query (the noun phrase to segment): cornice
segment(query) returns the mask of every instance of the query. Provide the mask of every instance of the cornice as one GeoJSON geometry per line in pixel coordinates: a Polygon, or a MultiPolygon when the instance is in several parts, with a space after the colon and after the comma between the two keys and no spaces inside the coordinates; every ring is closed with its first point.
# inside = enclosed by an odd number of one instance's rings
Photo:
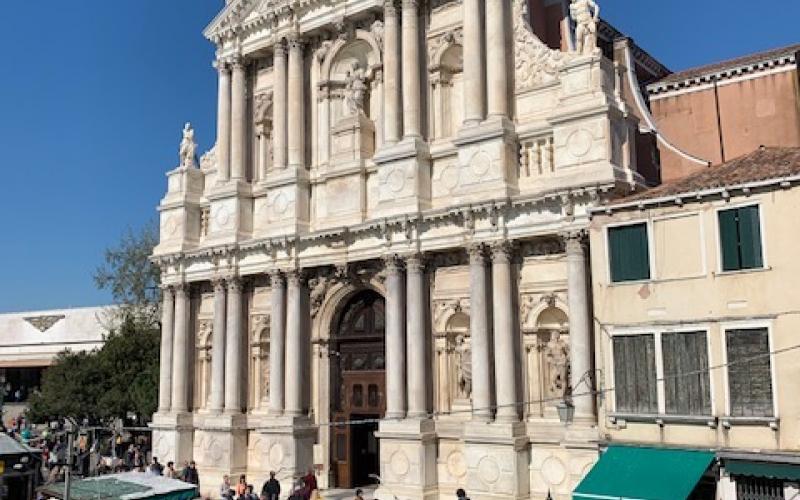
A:
{"type": "Polygon", "coordinates": [[[151,260],[162,268],[199,261],[214,261],[216,266],[221,259],[238,261],[242,256],[262,253],[276,260],[279,253],[283,253],[287,256],[278,260],[295,262],[299,253],[306,248],[322,245],[332,247],[342,244],[347,245],[360,237],[377,237],[383,242],[381,246],[386,249],[393,249],[393,240],[399,236],[406,247],[419,247],[423,238],[418,237],[421,228],[446,224],[462,227],[466,236],[479,237],[476,233],[476,220],[488,220],[492,228],[488,231],[498,237],[503,237],[507,232],[504,226],[514,212],[542,205],[549,207],[560,206],[562,221],[567,225],[575,222],[573,214],[574,207],[579,204],[598,206],[615,191],[614,184],[601,185],[589,185],[562,190],[555,190],[535,195],[519,196],[432,210],[414,214],[407,214],[370,220],[353,226],[327,229],[299,235],[288,235],[250,240],[239,243],[212,246],[189,251],[177,252],[153,256],[151,260]]]}

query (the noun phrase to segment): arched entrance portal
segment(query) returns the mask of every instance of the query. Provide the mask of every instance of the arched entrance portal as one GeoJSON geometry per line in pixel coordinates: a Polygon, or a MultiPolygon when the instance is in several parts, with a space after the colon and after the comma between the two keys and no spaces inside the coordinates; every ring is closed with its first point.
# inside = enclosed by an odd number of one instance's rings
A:
{"type": "Polygon", "coordinates": [[[372,290],[363,290],[353,295],[341,311],[332,333],[332,347],[335,354],[332,358],[332,419],[334,423],[361,422],[348,425],[333,425],[332,432],[331,460],[336,486],[344,488],[367,485],[373,482],[370,475],[379,473],[379,444],[375,434],[377,430],[377,419],[383,418],[385,411],[385,312],[383,296],[372,290]]]}

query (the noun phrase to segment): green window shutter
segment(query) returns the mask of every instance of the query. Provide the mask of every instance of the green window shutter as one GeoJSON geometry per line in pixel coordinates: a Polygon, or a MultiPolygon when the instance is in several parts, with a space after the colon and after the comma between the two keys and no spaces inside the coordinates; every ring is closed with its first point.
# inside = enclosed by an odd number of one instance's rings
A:
{"type": "Polygon", "coordinates": [[[761,245],[761,233],[759,211],[759,207],[755,205],[738,209],[741,265],[741,269],[748,269],[759,268],[763,266],[762,250],[761,245]]]}
{"type": "Polygon", "coordinates": [[[737,208],[730,210],[724,210],[718,212],[722,264],[722,271],[728,271],[737,270],[741,268],[739,253],[739,242],[737,208]]]}
{"type": "Polygon", "coordinates": [[[619,282],[641,280],[650,278],[650,270],[647,227],[644,223],[614,227],[608,229],[610,265],[612,282],[619,282]]]}

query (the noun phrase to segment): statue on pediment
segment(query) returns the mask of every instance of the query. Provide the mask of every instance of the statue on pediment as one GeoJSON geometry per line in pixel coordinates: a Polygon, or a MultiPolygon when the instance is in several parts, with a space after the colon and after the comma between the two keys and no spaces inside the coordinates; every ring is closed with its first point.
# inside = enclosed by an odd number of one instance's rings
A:
{"type": "Polygon", "coordinates": [[[194,131],[190,123],[187,122],[184,127],[183,132],[183,137],[179,147],[180,167],[187,168],[191,168],[196,166],[195,156],[197,145],[194,139],[194,131]]]}
{"type": "Polygon", "coordinates": [[[599,5],[593,0],[572,0],[570,7],[570,13],[573,20],[576,24],[575,35],[575,51],[580,54],[585,55],[591,55],[597,51],[597,34],[600,11],[599,5]]]}

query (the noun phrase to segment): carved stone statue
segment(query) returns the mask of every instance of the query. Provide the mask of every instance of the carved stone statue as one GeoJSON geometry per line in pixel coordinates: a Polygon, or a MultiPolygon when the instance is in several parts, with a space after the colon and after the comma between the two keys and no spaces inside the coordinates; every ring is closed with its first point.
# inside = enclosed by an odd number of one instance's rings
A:
{"type": "Polygon", "coordinates": [[[580,54],[585,55],[592,55],[597,49],[597,30],[600,12],[600,6],[593,0],[572,0],[570,7],[571,16],[576,24],[575,38],[576,42],[575,51],[580,54]]]}
{"type": "Polygon", "coordinates": [[[463,334],[458,334],[455,341],[456,375],[457,393],[458,397],[466,399],[470,398],[472,390],[472,378],[471,355],[470,349],[463,334]]]}
{"type": "Polygon", "coordinates": [[[360,68],[358,62],[353,61],[351,65],[351,69],[347,72],[346,83],[345,104],[347,116],[352,116],[364,112],[365,99],[368,88],[366,84],[367,79],[367,75],[364,69],[360,68]]]}
{"type": "Polygon", "coordinates": [[[569,356],[569,347],[567,342],[563,338],[561,333],[557,331],[550,332],[550,339],[546,344],[544,350],[544,354],[547,378],[546,392],[549,397],[561,397],[565,395],[568,386],[569,356]]]}
{"type": "Polygon", "coordinates": [[[184,127],[183,132],[183,137],[179,147],[180,166],[186,168],[191,168],[196,166],[195,156],[197,145],[194,139],[194,131],[190,123],[187,122],[184,127]]]}

